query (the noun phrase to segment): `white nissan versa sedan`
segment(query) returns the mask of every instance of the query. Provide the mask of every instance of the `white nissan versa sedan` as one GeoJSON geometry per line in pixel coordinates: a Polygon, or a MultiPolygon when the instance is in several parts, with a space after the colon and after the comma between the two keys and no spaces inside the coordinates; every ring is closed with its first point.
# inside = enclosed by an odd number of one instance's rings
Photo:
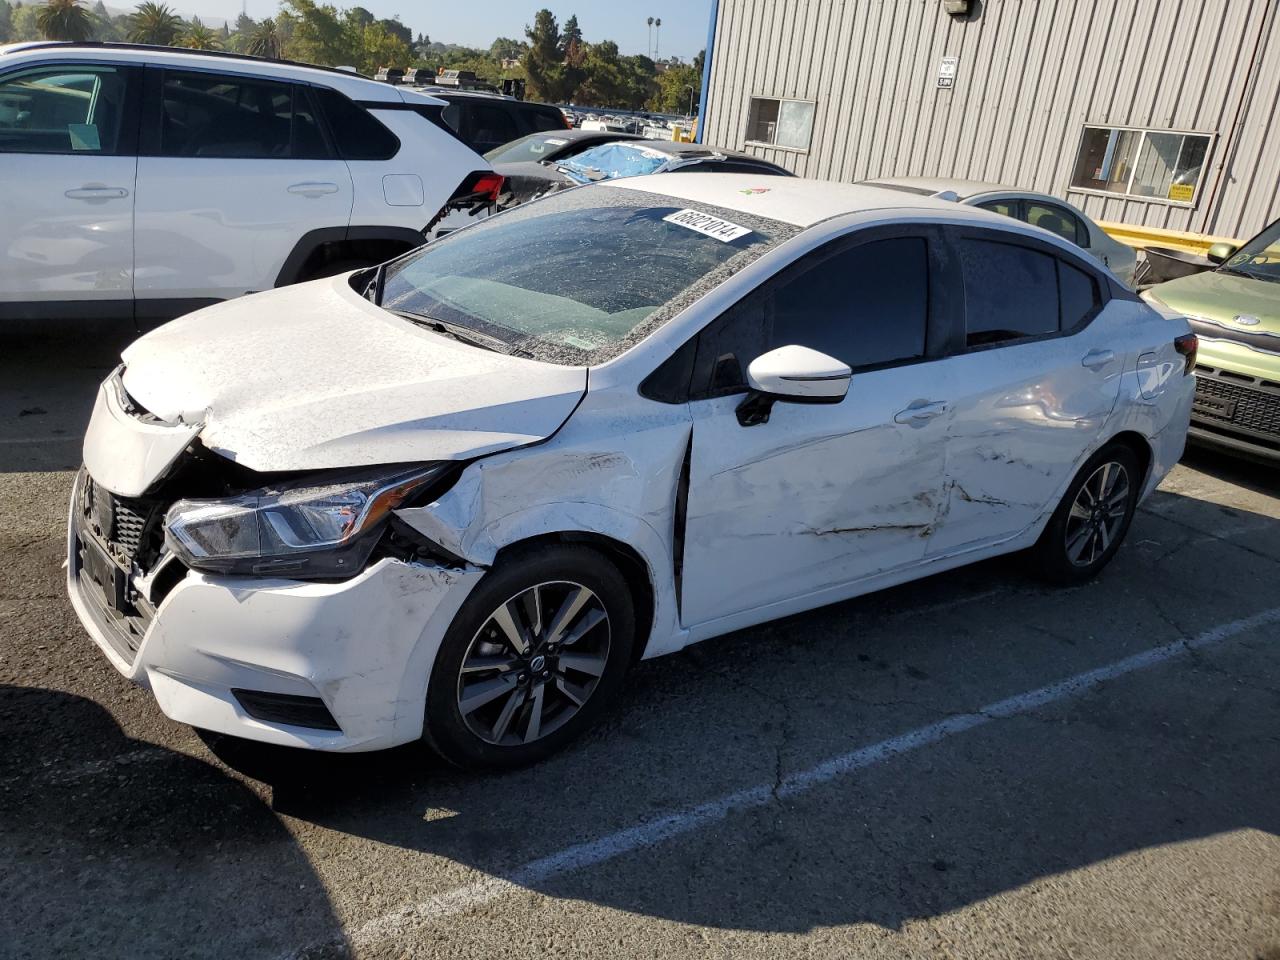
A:
{"type": "Polygon", "coordinates": [[[1024,223],[953,203],[853,185],[709,174],[661,176],[576,188],[480,222],[379,268],[241,298],[185,316],[136,341],[98,394],[70,511],[68,588],[79,617],[114,666],[152,691],[166,715],[191,725],[271,743],[345,752],[386,747],[424,736],[449,761],[475,767],[528,763],[565,744],[615,700],[629,665],[712,636],[1024,548],[1048,577],[1072,583],[1093,576],[1117,551],[1138,505],[1181,455],[1189,420],[1196,341],[1185,321],[1160,316],[1075,245],[1024,223]]]}

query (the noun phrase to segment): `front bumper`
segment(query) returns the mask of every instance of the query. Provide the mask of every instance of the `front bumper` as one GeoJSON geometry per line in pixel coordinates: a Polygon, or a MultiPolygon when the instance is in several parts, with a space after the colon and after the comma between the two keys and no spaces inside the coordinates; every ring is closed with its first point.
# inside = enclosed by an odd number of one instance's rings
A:
{"type": "Polygon", "coordinates": [[[1280,383],[1226,369],[1199,365],[1197,369],[1197,389],[1192,413],[1190,434],[1196,441],[1235,453],[1274,462],[1280,460],[1280,383]]]}
{"type": "MultiPolygon", "coordinates": [[[[150,689],[166,716],[192,726],[272,744],[335,751],[377,750],[421,737],[428,677],[437,651],[450,622],[484,571],[474,568],[456,569],[389,559],[377,560],[352,579],[335,583],[211,576],[189,571],[164,597],[149,618],[120,618],[108,594],[84,570],[82,540],[96,537],[84,523],[73,494],[68,540],[68,594],[82,624],[115,667],[128,678],[150,689]],[[326,729],[258,719],[248,713],[235,690],[320,700],[339,729],[326,729]]],[[[123,574],[132,589],[146,575],[136,570],[123,574]]]]}

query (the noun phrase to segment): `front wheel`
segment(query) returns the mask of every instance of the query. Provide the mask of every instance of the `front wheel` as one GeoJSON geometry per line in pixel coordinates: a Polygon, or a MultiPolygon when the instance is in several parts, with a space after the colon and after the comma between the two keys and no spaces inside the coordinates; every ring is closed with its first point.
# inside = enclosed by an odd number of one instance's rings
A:
{"type": "Polygon", "coordinates": [[[1129,447],[1121,443],[1112,443],[1093,456],[1076,475],[1032,552],[1045,579],[1067,584],[1084,582],[1097,574],[1114,556],[1127,532],[1135,512],[1142,478],[1138,459],[1129,447]]]}
{"type": "Polygon", "coordinates": [[[442,642],[428,686],[425,740],[448,761],[465,768],[501,768],[521,766],[545,758],[587,729],[616,697],[632,658],[635,635],[634,605],[626,581],[604,555],[585,546],[552,545],[514,554],[486,577],[464,603],[442,642]]]}

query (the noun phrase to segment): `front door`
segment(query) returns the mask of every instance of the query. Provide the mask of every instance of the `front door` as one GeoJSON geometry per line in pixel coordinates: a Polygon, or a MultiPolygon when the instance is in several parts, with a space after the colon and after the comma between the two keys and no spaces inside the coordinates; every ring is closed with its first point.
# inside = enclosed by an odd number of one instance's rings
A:
{"type": "Polygon", "coordinates": [[[921,561],[938,512],[943,473],[947,404],[929,381],[930,251],[926,235],[862,233],[811,254],[705,329],[699,338],[691,409],[693,424],[682,582],[682,620],[689,626],[813,595],[921,561]],[[829,406],[777,402],[767,423],[742,427],[735,412],[745,395],[743,372],[751,359],[787,343],[805,345],[846,362],[854,371],[845,400],[829,406]]]}
{"type": "Polygon", "coordinates": [[[65,314],[65,301],[82,301],[98,312],[109,312],[104,302],[112,300],[125,316],[131,308],[133,256],[133,219],[136,164],[136,70],[124,67],[79,62],[24,68],[0,76],[0,192],[0,311],[40,315],[42,303],[65,314]]]}
{"type": "Polygon", "coordinates": [[[333,155],[317,119],[310,91],[305,86],[241,75],[148,68],[143,125],[143,153],[138,166],[136,295],[142,312],[147,301],[225,299],[272,287],[287,257],[304,234],[316,229],[347,228],[352,205],[352,180],[345,162],[333,155]]]}

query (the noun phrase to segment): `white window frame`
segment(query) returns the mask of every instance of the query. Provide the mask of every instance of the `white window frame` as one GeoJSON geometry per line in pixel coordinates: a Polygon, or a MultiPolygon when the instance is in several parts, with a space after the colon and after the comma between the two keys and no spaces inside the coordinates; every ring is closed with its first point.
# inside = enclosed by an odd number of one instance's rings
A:
{"type": "Polygon", "coordinates": [[[748,131],[744,139],[747,145],[799,154],[807,154],[811,150],[816,116],[816,100],[793,97],[785,97],[763,94],[749,95],[748,101],[747,120],[748,131]],[[769,100],[776,101],[779,105],[779,117],[781,113],[781,107],[783,103],[789,102],[809,104],[814,107],[809,132],[809,145],[804,147],[797,147],[753,139],[749,136],[751,132],[751,120],[754,104],[758,100],[769,100]]]}
{"type": "MultiPolygon", "coordinates": [[[[1067,187],[1067,192],[1122,200],[1128,202],[1140,202],[1192,209],[1198,204],[1209,160],[1213,151],[1218,134],[1209,131],[1134,126],[1100,123],[1085,123],[1082,127],[1077,149],[1073,159],[1067,187]],[[1201,137],[1209,140],[1191,201],[1180,201],[1162,197],[1136,195],[1131,193],[1138,166],[1136,160],[1142,155],[1148,133],[1201,137]],[[1134,161],[1124,193],[1075,186],[1070,182],[1074,177],[1087,134],[1091,130],[1120,131],[1137,132],[1139,136],[1133,153],[1134,161]]],[[[1113,143],[1109,143],[1104,164],[1108,165],[1112,159],[1113,143]]],[[[1185,140],[1178,156],[1185,147],[1185,140]]]]}

